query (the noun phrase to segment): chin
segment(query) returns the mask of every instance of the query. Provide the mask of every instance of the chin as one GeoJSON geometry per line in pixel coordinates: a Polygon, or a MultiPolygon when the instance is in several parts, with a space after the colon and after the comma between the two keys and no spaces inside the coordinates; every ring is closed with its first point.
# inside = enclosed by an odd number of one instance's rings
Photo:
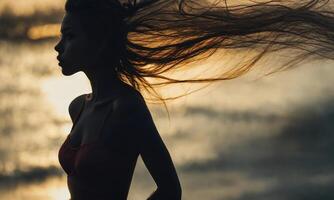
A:
{"type": "Polygon", "coordinates": [[[80,71],[76,70],[74,70],[62,67],[61,70],[62,70],[62,74],[65,76],[70,76],[80,71]]]}

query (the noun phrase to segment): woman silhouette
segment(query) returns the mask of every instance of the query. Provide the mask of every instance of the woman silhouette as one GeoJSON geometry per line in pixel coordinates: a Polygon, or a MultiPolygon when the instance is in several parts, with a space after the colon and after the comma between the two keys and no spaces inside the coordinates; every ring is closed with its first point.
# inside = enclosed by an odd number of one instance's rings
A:
{"type": "Polygon", "coordinates": [[[176,98],[163,99],[155,92],[154,87],[173,83],[190,82],[210,82],[235,78],[246,73],[266,54],[285,49],[292,49],[296,55],[292,61],[275,70],[287,68],[313,55],[319,58],[333,58],[334,26],[333,13],[321,10],[329,1],[311,0],[294,2],[290,1],[270,1],[248,4],[228,5],[226,0],[218,1],[214,4],[197,0],[163,0],[129,1],[123,4],[116,0],[67,0],[65,6],[66,13],[63,19],[61,29],[62,37],[55,49],[59,54],[58,58],[63,74],[68,76],[81,71],[89,78],[92,88],[92,93],[78,96],[70,103],[69,111],[73,124],[71,131],[59,150],[59,162],[68,176],[68,185],[72,200],[104,200],[126,200],[138,156],[140,155],[158,187],[148,199],[155,200],[174,200],[181,199],[181,186],[170,155],[156,128],[141,92],[143,88],[163,101],[176,98]],[[210,78],[179,80],[166,77],[163,73],[183,67],[192,62],[209,57],[219,49],[245,50],[250,49],[257,53],[246,64],[233,66],[217,77],[210,78]],[[149,83],[146,77],[164,80],[163,82],[149,83]]]}

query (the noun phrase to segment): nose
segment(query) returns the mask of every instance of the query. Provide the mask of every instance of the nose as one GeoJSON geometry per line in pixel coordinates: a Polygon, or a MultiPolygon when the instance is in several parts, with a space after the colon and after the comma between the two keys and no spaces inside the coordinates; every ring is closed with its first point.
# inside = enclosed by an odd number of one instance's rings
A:
{"type": "Polygon", "coordinates": [[[57,50],[58,54],[61,50],[61,41],[59,41],[54,48],[56,52],[57,50]]]}

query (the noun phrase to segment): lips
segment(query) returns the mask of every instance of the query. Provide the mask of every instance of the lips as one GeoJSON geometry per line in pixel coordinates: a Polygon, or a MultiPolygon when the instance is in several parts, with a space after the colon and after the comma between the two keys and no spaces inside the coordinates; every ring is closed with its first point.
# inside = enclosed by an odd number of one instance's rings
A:
{"type": "Polygon", "coordinates": [[[57,60],[59,61],[58,65],[61,66],[63,62],[60,56],[57,56],[57,60]]]}

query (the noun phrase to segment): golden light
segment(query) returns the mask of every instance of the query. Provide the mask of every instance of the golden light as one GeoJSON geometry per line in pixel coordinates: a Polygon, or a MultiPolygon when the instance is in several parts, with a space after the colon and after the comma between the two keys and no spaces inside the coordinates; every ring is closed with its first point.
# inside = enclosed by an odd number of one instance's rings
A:
{"type": "Polygon", "coordinates": [[[48,191],[49,197],[50,195],[51,200],[65,200],[70,198],[70,193],[69,195],[68,188],[66,187],[60,187],[56,188],[50,188],[48,191]]]}
{"type": "Polygon", "coordinates": [[[47,25],[35,26],[30,28],[27,33],[28,38],[32,39],[33,40],[43,39],[44,38],[55,37],[60,35],[60,24],[45,24],[47,25]]]}

